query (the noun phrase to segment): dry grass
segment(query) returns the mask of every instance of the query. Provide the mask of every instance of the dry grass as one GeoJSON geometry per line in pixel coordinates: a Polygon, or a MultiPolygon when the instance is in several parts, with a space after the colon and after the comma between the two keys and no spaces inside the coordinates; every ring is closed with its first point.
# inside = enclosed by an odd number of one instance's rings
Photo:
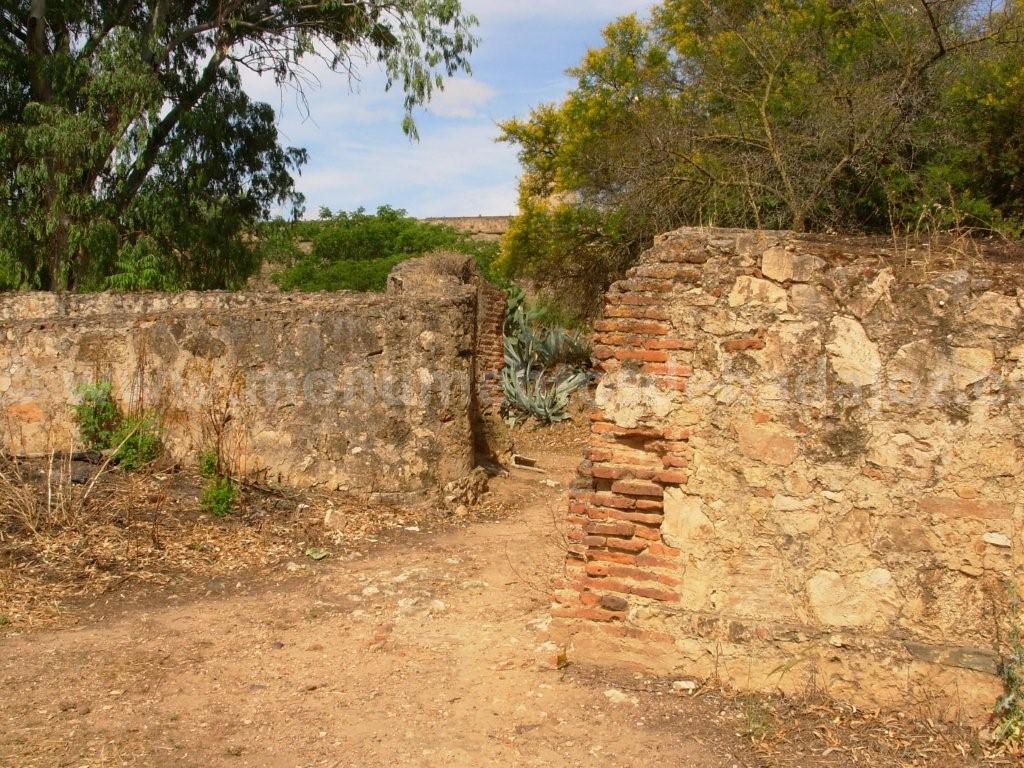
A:
{"type": "Polygon", "coordinates": [[[159,594],[164,599],[175,593],[200,594],[212,580],[228,577],[264,579],[284,571],[278,567],[290,562],[313,566],[306,550],[323,549],[333,558],[363,553],[407,527],[440,528],[452,523],[446,512],[430,505],[401,509],[364,503],[340,494],[304,494],[278,489],[243,486],[236,515],[217,520],[199,508],[203,482],[197,473],[157,467],[136,474],[55,457],[27,462],[0,460],[0,632],[54,627],[85,620],[83,609],[114,612],[129,609],[133,599],[159,594]]]}
{"type": "Polygon", "coordinates": [[[52,453],[46,466],[42,487],[30,481],[22,464],[0,455],[0,542],[4,542],[9,536],[26,535],[34,537],[46,532],[75,524],[88,500],[86,490],[75,488],[71,483],[70,458],[52,453]]]}
{"type": "Polygon", "coordinates": [[[738,768],[974,768],[999,768],[1024,765],[1024,751],[1011,745],[998,745],[985,740],[971,727],[952,724],[929,717],[928,711],[870,711],[844,704],[815,693],[796,698],[729,691],[709,682],[691,695],[673,692],[669,680],[587,667],[570,667],[565,676],[603,690],[610,685],[639,694],[646,718],[673,732],[682,729],[699,743],[720,754],[736,755],[738,768]]]}

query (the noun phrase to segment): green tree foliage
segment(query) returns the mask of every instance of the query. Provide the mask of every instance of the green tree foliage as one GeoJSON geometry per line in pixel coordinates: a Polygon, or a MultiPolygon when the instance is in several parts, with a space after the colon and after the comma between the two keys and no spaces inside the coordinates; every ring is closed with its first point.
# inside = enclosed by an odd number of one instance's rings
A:
{"type": "Polygon", "coordinates": [[[400,87],[405,95],[405,131],[415,136],[412,108],[428,100],[443,76],[468,67],[474,20],[463,14],[458,0],[201,0],[10,0],[0,10],[0,285],[58,289],[139,288],[178,286],[205,288],[237,285],[257,267],[257,258],[241,236],[277,207],[301,208],[302,199],[294,192],[293,175],[305,161],[305,151],[281,146],[270,106],[252,101],[240,87],[243,70],[273,76],[279,85],[302,91],[308,57],[322,57],[334,71],[349,73],[362,61],[377,61],[388,75],[387,87],[400,87]]]}
{"type": "Polygon", "coordinates": [[[603,47],[591,50],[572,72],[578,83],[562,104],[538,107],[527,119],[504,123],[504,139],[518,146],[523,167],[521,214],[505,241],[500,266],[507,274],[534,277],[564,294],[597,296],[656,234],[684,224],[804,229],[885,230],[914,226],[924,211],[948,211],[975,225],[1011,230],[1021,215],[1022,46],[1018,0],[1008,0],[991,11],[970,0],[663,0],[646,20],[627,15],[606,28],[603,47]]]}
{"type": "Polygon", "coordinates": [[[409,217],[405,211],[384,206],[371,215],[361,209],[353,213],[342,212],[317,222],[302,222],[290,226],[296,235],[312,237],[312,248],[308,255],[295,257],[292,251],[284,253],[294,259],[283,271],[274,276],[275,281],[283,290],[320,291],[354,290],[359,291],[382,291],[386,286],[387,275],[399,263],[410,258],[439,250],[455,251],[474,256],[485,275],[489,276],[491,263],[497,252],[496,244],[476,241],[453,228],[425,222],[409,217]]]}

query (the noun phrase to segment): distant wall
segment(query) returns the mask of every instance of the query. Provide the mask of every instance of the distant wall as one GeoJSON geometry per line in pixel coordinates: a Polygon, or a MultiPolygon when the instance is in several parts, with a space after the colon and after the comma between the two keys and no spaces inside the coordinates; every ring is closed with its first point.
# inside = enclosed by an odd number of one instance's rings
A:
{"type": "Polygon", "coordinates": [[[337,489],[380,499],[400,499],[436,488],[467,473],[474,464],[473,421],[478,404],[477,383],[487,372],[487,356],[478,362],[478,333],[491,310],[489,294],[467,256],[457,268],[426,258],[399,267],[416,278],[393,283],[386,294],[209,293],[64,296],[32,293],[0,296],[0,448],[30,454],[69,447],[77,438],[71,410],[79,385],[108,378],[124,411],[149,410],[160,416],[170,454],[186,462],[215,443],[219,431],[233,472],[299,487],[337,489]]]}
{"type": "Polygon", "coordinates": [[[498,241],[508,230],[513,216],[478,216],[476,217],[440,217],[424,219],[424,222],[449,226],[471,235],[476,239],[484,241],[498,241]]]}
{"type": "Polygon", "coordinates": [[[866,706],[899,706],[937,717],[987,718],[1001,689],[997,673],[1009,623],[1007,586],[1024,587],[1024,281],[1019,260],[922,246],[893,249],[891,242],[798,236],[791,233],[683,230],[662,237],[627,278],[611,287],[594,352],[604,370],[588,453],[571,503],[568,575],[554,612],[576,658],[720,680],[739,688],[800,693],[816,690],[866,706]]]}

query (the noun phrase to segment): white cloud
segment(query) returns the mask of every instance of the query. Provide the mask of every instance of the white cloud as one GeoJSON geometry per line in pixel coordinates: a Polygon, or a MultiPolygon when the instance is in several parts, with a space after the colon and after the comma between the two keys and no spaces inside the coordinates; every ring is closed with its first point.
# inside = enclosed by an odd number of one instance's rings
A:
{"type": "Polygon", "coordinates": [[[558,20],[577,19],[581,20],[594,19],[607,20],[634,12],[645,14],[658,0],[463,0],[463,7],[478,17],[485,26],[493,22],[528,20],[535,20],[540,23],[558,20]]]}
{"type": "Polygon", "coordinates": [[[442,91],[436,91],[427,108],[431,112],[439,117],[463,119],[469,119],[480,116],[484,107],[498,94],[495,90],[482,81],[459,77],[447,80],[442,91]]]}
{"type": "Polygon", "coordinates": [[[411,143],[393,135],[366,129],[350,133],[351,139],[319,146],[316,166],[298,178],[297,188],[306,195],[312,214],[321,203],[335,209],[350,210],[360,207],[373,209],[382,204],[396,203],[396,190],[401,190],[402,205],[416,216],[497,214],[510,213],[515,208],[518,167],[514,149],[507,145],[495,143],[496,127],[485,121],[450,123],[423,131],[420,143],[411,143]]]}
{"type": "Polygon", "coordinates": [[[310,163],[296,182],[313,216],[320,205],[343,210],[394,203],[419,216],[501,214],[515,211],[519,168],[514,147],[493,141],[499,132],[494,119],[527,112],[531,104],[558,98],[573,82],[561,73],[579,58],[582,32],[599,44],[599,29],[615,17],[632,12],[646,13],[655,0],[463,0],[464,9],[480,17],[483,46],[475,59],[486,80],[459,76],[450,80],[416,116],[422,141],[412,144],[400,131],[404,110],[401,89],[384,92],[385,76],[374,62],[363,67],[357,80],[350,81],[315,58],[306,59],[309,67],[308,109],[288,90],[281,91],[270,79],[244,74],[244,87],[254,97],[274,106],[283,143],[309,148],[310,163]],[[558,48],[563,35],[572,50],[558,48]]]}

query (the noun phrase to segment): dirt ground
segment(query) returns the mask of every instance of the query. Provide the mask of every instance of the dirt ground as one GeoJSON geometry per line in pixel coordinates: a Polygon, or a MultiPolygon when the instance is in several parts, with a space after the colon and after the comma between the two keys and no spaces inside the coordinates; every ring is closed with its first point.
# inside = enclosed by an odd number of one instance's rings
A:
{"type": "Polygon", "coordinates": [[[562,559],[558,524],[579,451],[575,441],[540,440],[529,449],[546,473],[519,471],[492,481],[492,496],[513,511],[504,518],[436,532],[403,525],[387,543],[318,562],[297,556],[244,577],[219,574],[186,591],[148,586],[125,594],[117,590],[65,612],[57,629],[10,631],[0,642],[0,767],[102,766],[339,768],[343,766],[688,766],[716,768],[784,766],[1019,765],[1010,757],[981,758],[982,749],[966,731],[891,717],[872,717],[826,704],[782,702],[700,690],[696,695],[675,693],[670,680],[654,680],[630,673],[554,667],[560,649],[548,638],[548,586],[562,559]]]}

